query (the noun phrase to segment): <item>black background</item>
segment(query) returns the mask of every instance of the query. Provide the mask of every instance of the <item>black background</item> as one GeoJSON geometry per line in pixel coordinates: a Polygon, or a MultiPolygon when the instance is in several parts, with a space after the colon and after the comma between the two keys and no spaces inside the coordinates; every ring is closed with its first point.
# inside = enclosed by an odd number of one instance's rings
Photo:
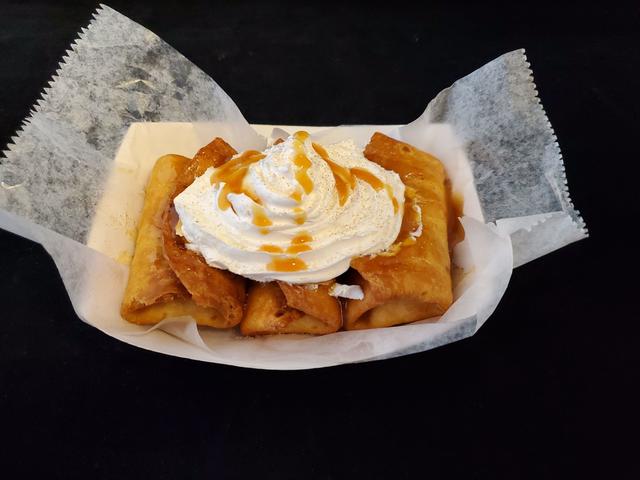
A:
{"type": "MultiPolygon", "coordinates": [[[[563,150],[572,197],[587,222],[591,237],[517,269],[497,311],[474,337],[435,350],[386,361],[301,372],[268,372],[208,364],[147,352],[116,341],[77,319],[53,262],[40,246],[0,230],[0,476],[66,478],[437,478],[452,476],[471,478],[633,478],[630,468],[637,460],[637,404],[630,394],[639,380],[636,348],[637,246],[630,224],[638,215],[637,178],[631,174],[638,160],[640,11],[638,3],[603,2],[548,5],[537,3],[402,4],[292,3],[136,2],[112,1],[110,5],[158,34],[212,76],[234,99],[250,122],[322,125],[345,123],[405,123],[415,118],[438,91],[502,53],[525,46],[533,68],[540,95],[563,150]]],[[[96,3],[0,1],[0,143],[5,144],[26,115],[81,26],[87,25],[96,3]]]]}

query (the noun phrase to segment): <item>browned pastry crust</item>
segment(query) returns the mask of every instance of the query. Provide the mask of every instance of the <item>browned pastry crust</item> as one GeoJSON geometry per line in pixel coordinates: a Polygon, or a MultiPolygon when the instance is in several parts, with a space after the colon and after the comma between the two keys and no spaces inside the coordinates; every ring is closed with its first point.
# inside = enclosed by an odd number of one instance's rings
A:
{"type": "Polygon", "coordinates": [[[245,297],[245,279],[231,272],[209,266],[201,255],[186,248],[184,239],[176,234],[177,214],[173,206],[173,199],[210,167],[218,167],[230,159],[237,152],[221,138],[217,138],[197,152],[193,159],[179,175],[176,187],[164,214],[162,227],[164,254],[169,265],[197,305],[217,310],[225,321],[222,328],[235,326],[242,320],[245,297]]]}
{"type": "Polygon", "coordinates": [[[227,320],[217,310],[197,305],[171,268],[164,255],[162,229],[164,213],[168,206],[179,175],[192,160],[178,155],[167,155],[158,159],[152,171],[146,190],[145,199],[138,232],[135,251],[130,268],[129,276],[121,308],[121,316],[131,322],[141,324],[155,324],[167,317],[192,316],[198,324],[219,327],[227,326],[227,320]]]}
{"type": "Polygon", "coordinates": [[[326,323],[328,329],[338,330],[342,324],[342,316],[340,303],[337,298],[330,295],[329,292],[335,281],[333,280],[327,282],[323,282],[312,286],[291,284],[284,282],[277,282],[280,288],[285,295],[288,306],[301,311],[308,315],[315,317],[326,323]]]}
{"type": "MultiPolygon", "coordinates": [[[[443,314],[452,303],[451,267],[448,238],[448,220],[449,216],[444,167],[436,158],[409,145],[376,132],[363,152],[368,159],[387,169],[395,171],[400,175],[409,195],[405,203],[415,202],[420,207],[423,227],[422,235],[412,242],[391,249],[393,254],[360,257],[352,260],[351,265],[358,273],[357,279],[364,291],[364,300],[347,300],[345,307],[345,329],[356,329],[384,327],[407,323],[443,314]]],[[[415,219],[406,211],[398,241],[406,240],[415,223],[415,219]]]]}
{"type": "Polygon", "coordinates": [[[328,295],[328,285],[320,284],[315,292],[310,289],[303,293],[298,290],[306,288],[302,286],[294,286],[287,284],[283,290],[276,282],[254,283],[248,293],[245,316],[240,326],[243,335],[258,335],[280,333],[326,334],[336,332],[341,327],[341,320],[338,300],[328,295]],[[291,306],[288,301],[289,296],[298,307],[319,313],[320,317],[313,316],[291,306]],[[328,308],[325,314],[322,309],[323,305],[328,308]],[[287,297],[284,292],[289,292],[287,297]]]}

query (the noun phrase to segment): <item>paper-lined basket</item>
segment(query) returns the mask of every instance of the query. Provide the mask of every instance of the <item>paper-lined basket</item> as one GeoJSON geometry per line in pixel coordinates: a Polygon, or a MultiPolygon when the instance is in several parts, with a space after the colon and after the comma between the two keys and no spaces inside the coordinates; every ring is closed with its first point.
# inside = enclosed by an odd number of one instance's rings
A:
{"type": "Polygon", "coordinates": [[[312,130],[320,141],[331,142],[350,137],[363,147],[376,129],[432,153],[443,161],[455,189],[465,197],[465,241],[456,249],[454,260],[469,272],[456,291],[456,301],[442,318],[393,328],[337,333],[321,337],[285,335],[243,339],[238,332],[197,328],[191,319],[171,319],[151,329],[124,322],[118,312],[127,275],[126,261],[133,249],[133,235],[142,203],[142,190],[154,160],[165,152],[190,155],[216,135],[224,138],[238,150],[263,148],[273,126],[249,126],[235,104],[213,80],[150,31],[103,5],[68,53],[53,80],[5,152],[0,164],[0,227],[41,243],[54,259],[79,318],[128,343],[159,352],[207,361],[259,368],[299,369],[378,359],[422,351],[472,335],[492,313],[508,285],[512,268],[587,236],[584,223],[570,201],[561,154],[552,129],[537,96],[528,63],[521,49],[501,56],[438,94],[419,119],[405,126],[351,126],[312,130]]]}

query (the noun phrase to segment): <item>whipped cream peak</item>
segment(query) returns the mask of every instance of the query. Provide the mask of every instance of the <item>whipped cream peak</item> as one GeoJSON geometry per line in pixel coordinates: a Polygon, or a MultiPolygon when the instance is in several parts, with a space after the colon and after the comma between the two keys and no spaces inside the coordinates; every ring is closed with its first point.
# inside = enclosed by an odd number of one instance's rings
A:
{"type": "Polygon", "coordinates": [[[187,247],[203,255],[208,264],[260,281],[282,280],[291,283],[314,283],[333,279],[348,269],[352,258],[384,251],[394,242],[400,230],[404,208],[404,185],[397,174],[367,160],[352,139],[326,146],[314,143],[307,132],[297,132],[281,142],[272,145],[263,152],[249,151],[236,155],[222,166],[208,170],[175,198],[174,203],[181,222],[181,232],[187,241],[187,247]]]}

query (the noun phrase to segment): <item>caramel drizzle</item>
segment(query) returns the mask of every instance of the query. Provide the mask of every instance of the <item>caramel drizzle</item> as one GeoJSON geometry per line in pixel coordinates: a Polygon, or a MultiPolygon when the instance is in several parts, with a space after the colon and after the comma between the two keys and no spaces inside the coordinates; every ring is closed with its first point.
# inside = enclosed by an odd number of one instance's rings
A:
{"type": "Polygon", "coordinates": [[[247,150],[237,157],[227,162],[215,170],[211,177],[211,185],[223,182],[226,183],[219,196],[218,205],[221,210],[227,210],[231,205],[227,197],[229,193],[240,194],[244,194],[260,205],[260,201],[250,189],[245,189],[243,185],[246,174],[250,165],[257,162],[265,157],[263,153],[253,150],[247,150]]]}
{"type": "Polygon", "coordinates": [[[289,247],[285,250],[275,245],[269,244],[264,244],[258,249],[262,251],[269,253],[283,253],[294,254],[303,252],[311,250],[309,243],[313,241],[313,237],[306,232],[302,232],[292,238],[289,247]]]}
{"type": "Polygon", "coordinates": [[[275,245],[269,244],[264,244],[260,246],[259,250],[268,253],[278,254],[283,253],[283,249],[275,245]]]}
{"type": "Polygon", "coordinates": [[[396,198],[393,194],[392,188],[389,184],[385,184],[384,188],[388,196],[392,203],[394,210],[394,214],[398,212],[399,206],[399,204],[396,198]]]}
{"type": "Polygon", "coordinates": [[[273,223],[268,217],[262,207],[258,205],[253,205],[253,219],[252,223],[259,227],[267,227],[272,225],[273,223]]]}
{"type": "Polygon", "coordinates": [[[331,170],[334,177],[336,188],[338,193],[340,206],[343,206],[354,187],[356,182],[355,178],[348,169],[337,164],[331,161],[325,149],[320,144],[312,143],[313,148],[318,154],[327,164],[331,170]]]}
{"type": "Polygon", "coordinates": [[[414,189],[410,187],[406,187],[405,193],[404,214],[403,222],[399,233],[395,241],[386,251],[378,253],[377,255],[385,257],[395,256],[404,247],[409,246],[417,243],[417,239],[411,234],[418,226],[422,224],[422,214],[414,210],[414,206],[417,202],[414,189]]]}
{"type": "Polygon", "coordinates": [[[351,173],[357,178],[364,181],[370,185],[374,190],[378,191],[384,188],[384,183],[377,177],[373,174],[366,170],[357,168],[352,168],[351,173]]]}
{"type": "Polygon", "coordinates": [[[304,244],[313,241],[313,237],[306,232],[302,232],[292,238],[291,243],[292,244],[304,244]]]}
{"type": "Polygon", "coordinates": [[[296,236],[291,239],[291,245],[287,248],[286,252],[292,254],[299,253],[311,250],[311,247],[306,244],[313,240],[312,236],[305,232],[302,232],[296,236]]]}
{"type": "Polygon", "coordinates": [[[323,160],[327,163],[333,174],[338,195],[340,207],[344,204],[354,188],[356,183],[356,178],[364,181],[370,185],[375,191],[379,191],[384,188],[394,208],[394,213],[398,213],[399,204],[393,193],[391,186],[383,182],[377,177],[369,171],[358,168],[347,169],[331,161],[326,150],[320,144],[312,143],[313,148],[323,160]]]}
{"type": "Polygon", "coordinates": [[[294,220],[296,224],[301,225],[306,221],[306,214],[302,208],[298,207],[297,207],[295,208],[294,209],[294,213],[295,215],[294,220]]]}
{"type": "Polygon", "coordinates": [[[307,266],[303,260],[297,257],[277,257],[267,264],[267,270],[271,271],[286,272],[293,272],[297,271],[306,270],[307,266]]]}
{"type": "Polygon", "coordinates": [[[354,176],[364,181],[370,185],[374,190],[379,191],[384,188],[388,196],[392,203],[394,209],[394,213],[397,213],[399,206],[398,202],[393,193],[391,186],[388,184],[383,183],[380,179],[373,174],[363,169],[354,168],[350,170],[354,176]]]}
{"type": "MultiPolygon", "coordinates": [[[[244,179],[248,171],[250,165],[257,162],[265,157],[263,153],[253,150],[247,150],[237,157],[227,162],[215,170],[211,177],[211,184],[225,183],[218,197],[218,207],[222,210],[226,210],[232,206],[228,198],[229,193],[239,194],[243,194],[250,198],[254,203],[253,208],[253,224],[260,227],[272,226],[272,222],[267,216],[264,210],[261,206],[262,202],[250,188],[244,186],[244,179]]],[[[268,233],[268,229],[263,228],[259,231],[263,234],[268,233]]]]}
{"type": "Polygon", "coordinates": [[[302,192],[301,192],[298,190],[297,190],[290,194],[290,198],[291,198],[297,202],[300,203],[301,201],[302,192]]]}
{"type": "MultiPolygon", "coordinates": [[[[284,253],[291,254],[297,254],[302,252],[311,250],[311,247],[307,244],[313,240],[312,236],[305,232],[302,232],[291,239],[290,246],[285,250],[275,245],[267,244],[262,245],[258,250],[272,254],[280,254],[284,253]]],[[[305,270],[307,267],[303,260],[295,256],[288,256],[286,257],[279,257],[275,258],[267,265],[267,269],[271,271],[296,271],[305,270]]]]}
{"type": "Polygon", "coordinates": [[[310,136],[306,131],[298,131],[293,135],[294,139],[294,147],[295,153],[293,163],[298,167],[295,175],[298,182],[306,194],[313,192],[313,183],[308,174],[308,170],[312,164],[308,157],[305,154],[303,149],[305,140],[310,136]]]}

